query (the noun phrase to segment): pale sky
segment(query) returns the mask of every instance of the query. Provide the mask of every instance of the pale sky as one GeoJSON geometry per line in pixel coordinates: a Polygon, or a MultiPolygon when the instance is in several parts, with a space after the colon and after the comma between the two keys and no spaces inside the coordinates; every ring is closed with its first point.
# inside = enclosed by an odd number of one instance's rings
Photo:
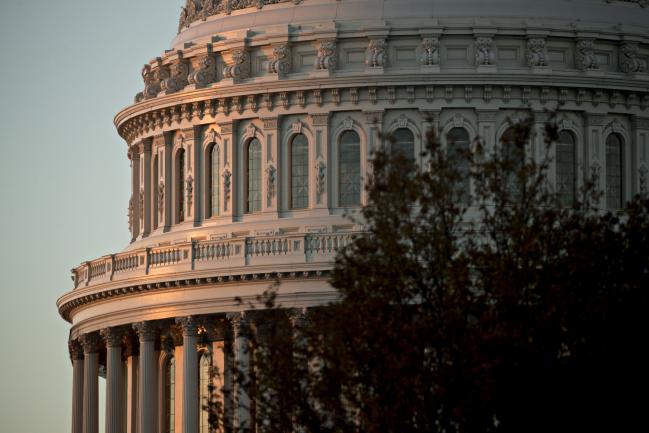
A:
{"type": "MultiPolygon", "coordinates": [[[[0,0],[0,145],[2,149],[0,176],[0,322],[0,433],[70,432],[71,414],[71,368],[67,348],[69,325],[58,314],[55,304],[56,298],[72,288],[69,270],[83,261],[120,251],[129,241],[127,218],[130,172],[126,145],[114,128],[113,117],[120,109],[132,103],[134,95],[143,88],[140,72],[143,63],[162,53],[176,33],[181,0],[0,0]]],[[[99,432],[105,431],[102,417],[99,432]]],[[[100,396],[105,387],[100,379],[100,396]]],[[[103,413],[102,397],[99,411],[103,413]]]]}

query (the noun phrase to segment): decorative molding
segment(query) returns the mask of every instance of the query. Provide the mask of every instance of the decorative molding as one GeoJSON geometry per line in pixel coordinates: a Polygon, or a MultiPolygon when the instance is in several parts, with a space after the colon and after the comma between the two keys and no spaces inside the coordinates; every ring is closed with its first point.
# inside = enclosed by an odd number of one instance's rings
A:
{"type": "Polygon", "coordinates": [[[193,59],[192,64],[194,72],[188,75],[188,80],[189,84],[193,84],[197,87],[204,87],[211,83],[216,81],[217,77],[217,65],[216,58],[210,54],[198,56],[193,59]]]}
{"type": "Polygon", "coordinates": [[[387,56],[386,51],[387,43],[385,39],[374,39],[370,41],[367,51],[365,63],[367,67],[372,68],[382,68],[386,66],[387,60],[387,56]]]}
{"type": "Polygon", "coordinates": [[[317,55],[315,63],[315,70],[335,70],[337,63],[337,46],[335,40],[321,40],[317,51],[317,55]]]}
{"type": "Polygon", "coordinates": [[[600,69],[595,55],[594,48],[594,41],[591,39],[578,39],[576,43],[575,60],[575,64],[578,70],[583,71],[591,70],[595,70],[600,69]]]}
{"type": "Polygon", "coordinates": [[[248,78],[250,71],[250,56],[246,47],[240,47],[238,48],[233,48],[231,52],[232,63],[224,67],[223,72],[224,79],[243,79],[248,78]]]}
{"type": "Polygon", "coordinates": [[[493,41],[493,37],[480,36],[475,39],[475,60],[476,66],[488,66],[494,64],[493,41]]]}
{"type": "Polygon", "coordinates": [[[277,170],[273,162],[271,160],[266,167],[267,192],[267,199],[269,204],[276,194],[276,176],[277,170]]]}
{"type": "Polygon", "coordinates": [[[533,68],[538,67],[547,67],[547,55],[546,42],[544,38],[535,37],[527,39],[527,62],[528,66],[533,68]]]}
{"type": "Polygon", "coordinates": [[[268,64],[268,72],[272,74],[276,74],[280,77],[284,76],[290,72],[291,61],[290,60],[291,53],[290,48],[288,44],[280,44],[272,47],[273,49],[273,56],[272,60],[268,64]]]}
{"type": "Polygon", "coordinates": [[[619,66],[621,71],[625,73],[634,73],[643,72],[647,69],[639,57],[639,43],[626,41],[620,45],[619,66]]]}
{"type": "Polygon", "coordinates": [[[428,38],[423,38],[421,45],[422,54],[420,58],[420,61],[423,66],[434,66],[439,64],[439,39],[436,37],[432,37],[428,38]]]}

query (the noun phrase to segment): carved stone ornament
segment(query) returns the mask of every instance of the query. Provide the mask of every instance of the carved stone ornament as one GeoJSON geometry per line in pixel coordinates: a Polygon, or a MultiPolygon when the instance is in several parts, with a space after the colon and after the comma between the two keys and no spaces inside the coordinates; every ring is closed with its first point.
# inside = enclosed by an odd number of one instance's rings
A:
{"type": "Polygon", "coordinates": [[[315,70],[333,70],[336,68],[337,60],[337,48],[336,41],[332,40],[325,40],[320,42],[317,53],[317,57],[315,63],[315,70]]]}
{"type": "Polygon", "coordinates": [[[575,60],[575,64],[578,70],[582,71],[591,70],[595,70],[599,68],[597,60],[595,56],[594,47],[594,41],[590,39],[582,39],[577,41],[576,45],[575,60]]]}
{"type": "Polygon", "coordinates": [[[268,72],[272,74],[276,74],[279,76],[283,76],[290,72],[290,47],[286,44],[281,44],[273,47],[273,59],[269,62],[268,67],[268,72]]]}
{"type": "Polygon", "coordinates": [[[344,130],[352,130],[354,125],[354,120],[350,117],[345,118],[342,123],[343,129],[344,130]]]}
{"type": "Polygon", "coordinates": [[[229,200],[231,195],[231,191],[232,187],[231,182],[232,174],[229,168],[230,167],[225,167],[222,174],[224,190],[224,199],[226,203],[226,205],[229,200]]]}
{"type": "Polygon", "coordinates": [[[123,335],[123,331],[119,328],[105,328],[100,331],[100,334],[106,343],[107,347],[120,347],[122,343],[123,335]]]}
{"type": "Polygon", "coordinates": [[[135,209],[134,208],[134,199],[133,194],[129,200],[128,211],[128,218],[129,232],[133,233],[134,229],[134,217],[135,219],[134,213],[135,209]]]}
{"type": "Polygon", "coordinates": [[[646,166],[645,167],[644,165],[639,168],[638,172],[639,192],[640,194],[644,195],[648,193],[649,191],[649,178],[648,180],[649,171],[646,166]]]}
{"type": "Polygon", "coordinates": [[[180,59],[175,63],[170,66],[170,76],[161,82],[161,86],[162,90],[168,93],[172,93],[180,91],[188,84],[189,64],[187,60],[183,59],[181,54],[180,59]]]}
{"type": "Polygon", "coordinates": [[[527,42],[527,61],[529,67],[542,67],[547,66],[547,54],[545,40],[544,38],[530,38],[527,42]]]}
{"type": "Polygon", "coordinates": [[[158,203],[158,209],[159,217],[161,220],[164,213],[165,186],[165,184],[163,179],[159,179],[158,191],[158,195],[157,199],[158,203]]]}
{"type": "Polygon", "coordinates": [[[291,129],[294,134],[298,134],[302,133],[303,125],[303,123],[298,119],[296,119],[296,120],[292,122],[291,129]]]}
{"type": "Polygon", "coordinates": [[[248,77],[250,70],[250,57],[248,52],[246,48],[234,48],[232,51],[232,64],[224,67],[223,74],[224,78],[237,79],[244,79],[248,77]]]}
{"type": "Polygon", "coordinates": [[[316,192],[318,196],[322,196],[326,191],[326,165],[325,161],[320,158],[317,159],[315,166],[315,180],[316,192]]]}
{"type": "Polygon", "coordinates": [[[99,347],[100,339],[98,334],[94,333],[88,333],[82,335],[79,340],[83,349],[84,354],[89,354],[98,352],[99,347]]]}
{"type": "Polygon", "coordinates": [[[157,328],[153,322],[149,321],[142,321],[144,322],[133,323],[132,327],[138,335],[140,342],[152,341],[156,338],[157,328]]]}
{"type": "Polygon", "coordinates": [[[174,146],[181,149],[184,148],[185,138],[186,137],[182,134],[177,134],[174,140],[174,146]]]}
{"type": "Polygon", "coordinates": [[[269,201],[275,197],[276,193],[276,178],[277,170],[275,165],[270,161],[266,169],[267,189],[267,197],[269,201]]]}
{"type": "Polygon", "coordinates": [[[246,128],[246,136],[250,138],[256,137],[255,136],[257,131],[257,127],[254,124],[250,123],[246,128]]]}
{"type": "Polygon", "coordinates": [[[220,136],[214,129],[211,129],[205,133],[205,137],[203,142],[204,146],[212,143],[216,143],[220,136]]]}
{"type": "Polygon", "coordinates": [[[370,41],[366,56],[366,66],[370,68],[377,68],[384,67],[386,63],[386,48],[387,44],[385,40],[381,39],[375,39],[370,41]]]}
{"type": "Polygon", "coordinates": [[[188,82],[197,86],[198,87],[203,87],[216,81],[217,77],[216,68],[216,57],[210,55],[209,55],[195,57],[193,65],[194,71],[188,77],[188,82]]]}
{"type": "Polygon", "coordinates": [[[408,124],[408,118],[403,114],[401,114],[398,118],[394,120],[393,125],[394,128],[406,128],[408,124]]]}
{"type": "Polygon", "coordinates": [[[198,324],[196,318],[192,316],[188,316],[186,317],[180,317],[175,319],[176,324],[180,326],[182,330],[183,336],[192,336],[197,334],[198,328],[198,324]]]}
{"type": "Polygon", "coordinates": [[[70,357],[73,360],[83,360],[84,358],[83,348],[79,341],[77,340],[69,340],[68,346],[70,357]]]}
{"type": "Polygon", "coordinates": [[[476,61],[476,65],[493,65],[493,51],[492,53],[493,39],[490,37],[477,37],[475,43],[476,52],[475,57],[476,61]]]}
{"type": "Polygon", "coordinates": [[[433,66],[439,64],[439,40],[436,36],[431,38],[426,38],[422,40],[421,49],[422,47],[422,55],[420,60],[422,65],[427,66],[433,66]]]}
{"type": "Polygon", "coordinates": [[[139,215],[140,223],[143,224],[144,218],[144,189],[140,189],[139,194],[139,215]]]}
{"type": "Polygon", "coordinates": [[[623,42],[620,48],[619,66],[621,71],[627,73],[633,73],[642,72],[646,69],[644,64],[639,57],[639,46],[637,42],[623,42]]]}
{"type": "Polygon", "coordinates": [[[232,11],[252,7],[259,9],[266,5],[279,3],[290,2],[296,5],[302,3],[302,0],[186,0],[186,5],[181,8],[178,30],[179,34],[185,28],[189,27],[193,22],[206,19],[211,16],[219,14],[223,14],[230,15],[232,11]]]}
{"type": "MultiPolygon", "coordinates": [[[[193,181],[194,181],[192,176],[190,172],[187,177],[185,182],[186,184],[185,190],[186,188],[187,205],[188,209],[191,209],[193,197],[193,181]]],[[[189,211],[188,214],[190,213],[189,211]]]]}

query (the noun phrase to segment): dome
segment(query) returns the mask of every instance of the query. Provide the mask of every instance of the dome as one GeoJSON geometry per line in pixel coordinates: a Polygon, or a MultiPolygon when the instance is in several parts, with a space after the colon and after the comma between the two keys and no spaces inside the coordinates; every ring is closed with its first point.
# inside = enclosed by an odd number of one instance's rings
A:
{"type": "MultiPolygon", "coordinates": [[[[427,130],[437,130],[443,144],[470,147],[479,138],[488,148],[498,146],[512,119],[533,115],[538,129],[542,130],[549,109],[557,109],[562,140],[551,149],[555,162],[549,174],[561,196],[569,201],[587,176],[594,175],[603,196],[601,206],[616,209],[636,194],[649,193],[649,6],[646,0],[321,0],[188,0],[181,11],[179,31],[169,47],[142,67],[143,88],[131,104],[116,115],[114,122],[125,143],[131,166],[131,198],[128,206],[130,239],[125,248],[82,263],[72,270],[73,287],[56,302],[61,316],[71,323],[70,347],[75,373],[73,428],[96,424],[96,390],[93,386],[101,368],[113,397],[106,413],[119,431],[139,421],[141,431],[171,423],[186,433],[198,432],[198,357],[209,352],[211,363],[224,369],[230,361],[224,347],[242,347],[244,338],[237,332],[242,321],[255,320],[248,307],[278,278],[277,303],[299,312],[337,298],[327,279],[337,252],[364,228],[352,218],[367,201],[364,185],[369,173],[371,152],[382,147],[398,147],[424,169],[428,163],[420,153],[427,130]],[[171,376],[183,396],[171,404],[155,391],[167,389],[171,376]],[[171,374],[169,364],[176,357],[183,360],[171,374]],[[114,397],[129,385],[128,397],[114,397]],[[181,417],[170,419],[170,404],[181,417]],[[387,144],[382,138],[389,133],[396,140],[387,144]]],[[[531,158],[542,157],[543,143],[539,133],[526,151],[531,158]]],[[[251,419],[242,405],[238,419],[251,419]]]]}

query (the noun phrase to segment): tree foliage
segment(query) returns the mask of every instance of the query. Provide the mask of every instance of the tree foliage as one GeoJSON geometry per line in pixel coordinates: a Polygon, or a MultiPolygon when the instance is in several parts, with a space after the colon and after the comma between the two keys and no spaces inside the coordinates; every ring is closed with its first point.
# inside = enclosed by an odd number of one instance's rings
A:
{"type": "Polygon", "coordinates": [[[311,309],[304,319],[274,304],[271,290],[268,310],[259,313],[257,338],[252,338],[254,359],[254,416],[261,432],[520,432],[635,428],[648,423],[642,416],[649,377],[644,347],[648,329],[645,319],[649,305],[649,200],[637,197],[623,211],[603,212],[593,180],[585,179],[579,198],[571,208],[561,207],[547,174],[552,162],[547,156],[558,134],[552,118],[545,128],[545,156],[539,163],[530,158],[534,120],[530,118],[512,126],[514,133],[492,150],[476,139],[470,153],[451,152],[430,133],[421,159],[428,162],[424,170],[403,155],[380,151],[372,157],[373,174],[367,185],[368,202],[357,218],[367,231],[337,256],[330,284],[340,293],[340,300],[325,307],[311,309]],[[461,187],[468,176],[471,187],[470,194],[461,187]],[[468,161],[471,171],[462,170],[462,157],[468,161]]]}

